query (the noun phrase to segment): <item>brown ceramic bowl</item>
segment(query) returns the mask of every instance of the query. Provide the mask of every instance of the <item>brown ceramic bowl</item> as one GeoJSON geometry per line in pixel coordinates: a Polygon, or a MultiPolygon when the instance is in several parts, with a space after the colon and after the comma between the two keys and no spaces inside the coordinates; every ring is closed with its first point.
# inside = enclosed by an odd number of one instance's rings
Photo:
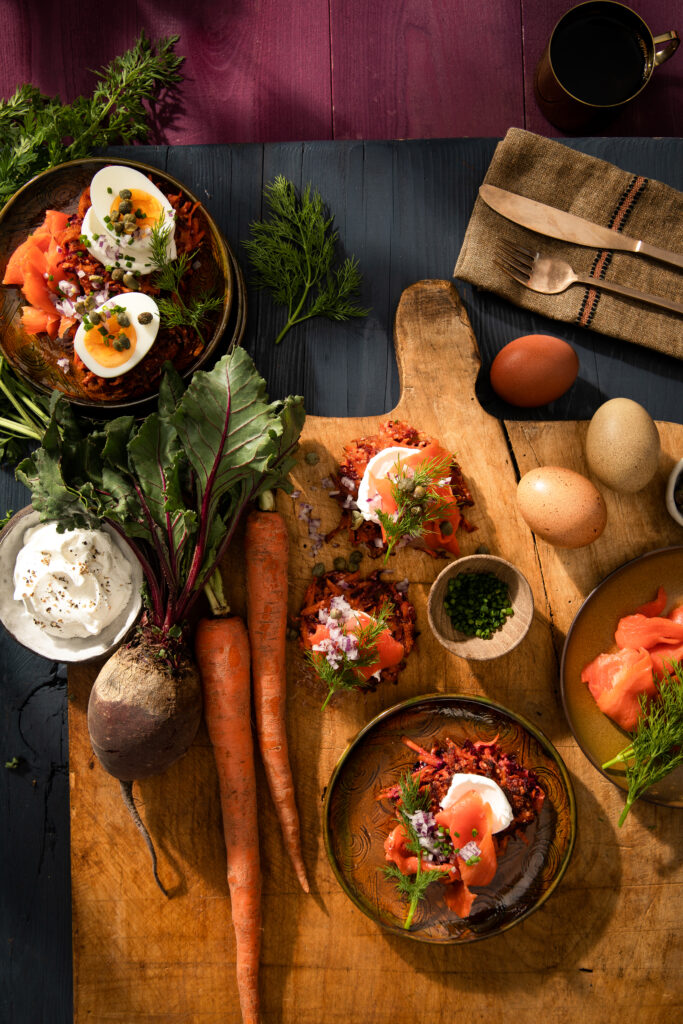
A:
{"type": "Polygon", "coordinates": [[[513,564],[496,556],[483,554],[463,557],[452,562],[444,568],[432,585],[428,600],[428,620],[433,633],[442,645],[453,654],[469,660],[488,660],[502,656],[516,647],[527,634],[534,614],[534,604],[531,589],[525,577],[513,564]],[[508,586],[513,615],[506,619],[505,624],[488,639],[467,636],[455,630],[444,605],[449,581],[462,573],[493,573],[508,586]]]}
{"type": "MultiPolygon", "coordinates": [[[[625,564],[606,577],[584,601],[568,631],[562,655],[560,682],[563,705],[571,731],[586,756],[604,776],[625,792],[628,788],[624,772],[615,768],[604,771],[601,766],[620,752],[629,742],[631,737],[600,711],[581,675],[583,668],[601,653],[616,650],[614,635],[619,619],[655,597],[658,587],[663,585],[669,598],[669,608],[683,603],[683,545],[649,552],[625,564]]],[[[641,799],[670,806],[683,806],[683,767],[680,767],[645,793],[641,799]]]]}
{"type": "MultiPolygon", "coordinates": [[[[178,368],[185,378],[212,359],[229,322],[239,287],[235,271],[235,260],[212,217],[195,196],[181,183],[163,171],[132,160],[89,158],[61,164],[38,175],[19,190],[0,212],[0,281],[3,277],[10,255],[43,220],[46,209],[55,209],[70,214],[76,212],[79,197],[97,171],[110,164],[129,166],[150,175],[169,193],[183,193],[188,200],[198,204],[198,214],[205,230],[205,238],[200,251],[200,266],[193,276],[193,291],[216,290],[224,297],[222,305],[207,329],[207,344],[191,364],[178,368]]],[[[39,392],[61,391],[72,403],[93,409],[130,409],[144,403],[158,392],[159,377],[145,373],[145,360],[126,374],[127,391],[124,399],[118,395],[114,386],[106,397],[93,397],[69,366],[66,371],[56,362],[69,354],[59,340],[52,341],[45,335],[31,335],[21,326],[21,307],[26,301],[17,286],[0,286],[0,349],[12,367],[39,392]]]]}
{"type": "Polygon", "coordinates": [[[565,873],[575,843],[576,809],[570,776],[557,751],[536,727],[514,713],[485,699],[467,696],[434,694],[408,700],[379,714],[353,739],[335,768],[326,791],[323,818],[325,845],[332,869],[347,896],[363,913],[392,933],[428,943],[464,944],[501,934],[539,908],[553,892],[565,873]],[[402,742],[403,736],[428,748],[449,738],[457,742],[493,739],[496,735],[503,750],[515,754],[520,765],[535,771],[547,797],[538,816],[521,837],[512,838],[498,862],[497,874],[489,886],[475,890],[478,894],[469,918],[463,920],[447,910],[438,884],[431,885],[418,907],[410,931],[403,929],[407,905],[397,893],[394,882],[384,877],[384,840],[396,825],[390,801],[377,799],[381,790],[397,782],[402,773],[414,766],[417,755],[402,742]]]}
{"type": "Polygon", "coordinates": [[[0,533],[0,621],[14,639],[24,647],[52,661],[71,663],[85,661],[106,655],[118,647],[133,627],[140,613],[143,578],[139,563],[125,543],[111,527],[105,525],[104,529],[130,564],[132,577],[131,597],[127,605],[116,619],[99,634],[85,638],[65,639],[52,636],[42,631],[20,601],[14,600],[14,569],[17,555],[23,544],[26,531],[40,523],[39,513],[29,505],[15,513],[0,533]]]}

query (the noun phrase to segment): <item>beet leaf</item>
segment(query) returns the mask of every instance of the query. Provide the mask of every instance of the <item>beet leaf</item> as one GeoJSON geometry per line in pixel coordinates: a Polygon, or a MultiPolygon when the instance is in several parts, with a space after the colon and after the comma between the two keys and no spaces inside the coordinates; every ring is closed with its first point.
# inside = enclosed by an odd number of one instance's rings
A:
{"type": "Polygon", "coordinates": [[[211,371],[196,371],[187,389],[170,364],[165,367],[157,408],[139,424],[129,415],[101,424],[80,418],[62,396],[53,398],[50,419],[41,447],[19,465],[16,476],[31,489],[33,504],[44,520],[57,520],[60,529],[99,528],[105,521],[125,537],[142,566],[147,583],[148,614],[152,625],[166,630],[183,621],[222,557],[247,506],[266,489],[291,489],[287,479],[305,416],[302,398],[290,396],[283,402],[268,402],[265,384],[247,353],[239,347],[219,361],[211,371]]]}

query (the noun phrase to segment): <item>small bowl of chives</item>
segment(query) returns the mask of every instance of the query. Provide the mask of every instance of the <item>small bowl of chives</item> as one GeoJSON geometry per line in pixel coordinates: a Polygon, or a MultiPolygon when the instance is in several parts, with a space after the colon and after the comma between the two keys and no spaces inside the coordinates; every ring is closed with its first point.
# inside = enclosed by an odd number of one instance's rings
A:
{"type": "Polygon", "coordinates": [[[531,589],[524,575],[511,563],[497,556],[481,554],[460,558],[445,567],[433,583],[428,598],[428,620],[433,633],[442,645],[452,653],[469,660],[487,660],[499,657],[514,649],[525,637],[533,620],[534,604],[531,589]]]}

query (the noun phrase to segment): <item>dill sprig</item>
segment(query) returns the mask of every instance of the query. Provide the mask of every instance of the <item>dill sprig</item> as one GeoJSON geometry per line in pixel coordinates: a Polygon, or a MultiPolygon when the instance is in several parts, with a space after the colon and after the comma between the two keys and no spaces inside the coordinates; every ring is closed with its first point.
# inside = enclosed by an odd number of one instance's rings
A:
{"type": "Polygon", "coordinates": [[[357,656],[352,658],[344,651],[335,652],[339,663],[334,665],[329,661],[324,652],[307,651],[306,655],[319,677],[328,686],[328,693],[320,710],[324,710],[334,694],[342,690],[350,690],[367,686],[367,681],[358,669],[370,666],[378,661],[377,644],[380,636],[386,630],[388,620],[393,611],[392,603],[386,602],[363,624],[352,630],[357,642],[357,656]]]}
{"type": "Polygon", "coordinates": [[[0,207],[24,184],[35,175],[62,162],[87,157],[94,149],[117,143],[129,144],[147,139],[150,108],[165,99],[167,93],[182,79],[179,70],[184,58],[174,54],[173,50],[179,36],[172,36],[152,43],[143,31],[132,48],[95,73],[98,79],[92,95],[79,97],[70,104],[63,104],[58,97],[48,97],[32,84],[21,85],[10,99],[0,102],[0,207]]]}
{"type": "Polygon", "coordinates": [[[410,772],[406,772],[398,781],[401,801],[398,812],[407,837],[405,846],[417,857],[417,870],[414,876],[404,875],[396,864],[387,865],[383,869],[385,876],[395,882],[398,892],[410,901],[403,927],[406,931],[410,929],[418,903],[424,898],[429,885],[443,876],[442,872],[432,869],[424,869],[422,863],[423,851],[418,834],[410,819],[418,810],[427,811],[430,806],[430,796],[428,790],[421,789],[419,778],[414,778],[410,772]]]}
{"type": "Polygon", "coordinates": [[[160,316],[165,326],[175,328],[187,326],[196,332],[202,342],[205,342],[202,333],[204,324],[211,314],[220,308],[223,300],[221,296],[204,291],[194,296],[183,298],[181,294],[181,281],[197,255],[197,251],[180,253],[173,261],[168,259],[168,243],[172,227],[164,224],[161,218],[152,228],[150,238],[150,260],[154,268],[153,284],[168,295],[157,299],[160,316]]]}
{"type": "Polygon", "coordinates": [[[453,503],[453,498],[440,495],[434,490],[438,481],[450,477],[450,465],[447,459],[439,458],[428,459],[414,467],[403,466],[399,455],[394,468],[391,492],[397,507],[395,512],[389,513],[379,509],[377,515],[384,532],[387,545],[386,560],[392,552],[397,541],[403,537],[417,539],[424,535],[427,523],[441,519],[446,511],[453,503]]]}
{"type": "Polygon", "coordinates": [[[603,770],[618,766],[624,767],[629,787],[626,802],[618,823],[622,826],[633,804],[645,791],[671,773],[678,765],[683,764],[683,666],[680,661],[672,660],[659,685],[659,699],[648,702],[644,694],[640,696],[641,712],[636,729],[632,734],[632,741],[613,758],[603,764],[603,770]]]}
{"type": "Polygon", "coordinates": [[[249,255],[257,287],[269,290],[277,304],[287,307],[288,319],[274,342],[279,343],[294,325],[317,316],[342,321],[354,317],[365,317],[369,311],[356,304],[355,299],[360,290],[362,279],[355,257],[346,258],[340,267],[334,267],[338,232],[332,229],[333,217],[327,218],[321,195],[316,190],[312,195],[310,184],[298,195],[294,185],[280,174],[263,190],[270,216],[267,220],[253,222],[250,226],[252,238],[243,243],[249,255]]]}

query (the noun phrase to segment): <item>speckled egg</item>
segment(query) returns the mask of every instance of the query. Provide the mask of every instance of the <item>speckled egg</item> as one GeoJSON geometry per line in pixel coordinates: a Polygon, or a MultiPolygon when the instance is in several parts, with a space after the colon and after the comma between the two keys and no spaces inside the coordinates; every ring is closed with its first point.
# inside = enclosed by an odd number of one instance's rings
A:
{"type": "Polygon", "coordinates": [[[579,548],[591,543],[601,535],[605,527],[607,515],[604,501],[600,493],[590,480],[569,468],[554,466],[537,467],[525,474],[518,483],[517,498],[520,513],[532,531],[553,546],[564,548],[579,548]]]}
{"type": "Polygon", "coordinates": [[[625,398],[615,398],[606,402],[598,408],[590,422],[586,438],[586,456],[591,472],[603,483],[615,491],[630,493],[642,490],[652,479],[657,469],[660,450],[660,440],[656,425],[647,411],[635,401],[625,398]]]}
{"type": "Polygon", "coordinates": [[[573,385],[579,371],[579,362],[576,352],[568,343],[556,337],[545,335],[528,335],[513,340],[502,348],[493,361],[490,372],[490,380],[493,390],[503,399],[513,405],[528,408],[544,405],[559,398],[573,385]]]}

